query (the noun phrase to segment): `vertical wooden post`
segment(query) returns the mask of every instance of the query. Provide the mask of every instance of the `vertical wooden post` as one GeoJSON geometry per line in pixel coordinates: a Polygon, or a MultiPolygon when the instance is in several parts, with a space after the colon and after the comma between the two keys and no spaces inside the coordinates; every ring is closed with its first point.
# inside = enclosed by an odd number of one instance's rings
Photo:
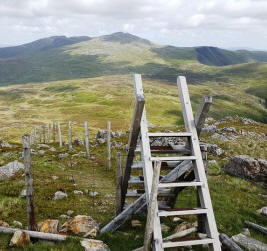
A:
{"type": "Polygon", "coordinates": [[[88,127],[88,123],[86,122],[84,122],[84,137],[86,152],[86,158],[88,159],[90,158],[90,154],[89,147],[90,149],[89,142],[89,136],[88,127]]]}
{"type": "Polygon", "coordinates": [[[54,119],[53,121],[53,142],[55,145],[56,135],[56,127],[54,119]]]}
{"type": "Polygon", "coordinates": [[[151,248],[153,232],[155,216],[156,216],[157,204],[158,187],[160,172],[161,166],[161,162],[156,160],[155,165],[153,172],[153,176],[151,192],[148,208],[148,212],[146,226],[145,234],[144,239],[144,251],[149,251],[153,250],[151,248]]]}
{"type": "Polygon", "coordinates": [[[37,142],[37,130],[35,126],[34,131],[34,144],[38,143],[37,142]]]}
{"type": "Polygon", "coordinates": [[[112,122],[108,121],[107,126],[107,170],[110,170],[111,168],[111,123],[112,122]]]}
{"type": "Polygon", "coordinates": [[[39,132],[39,143],[42,143],[42,130],[40,125],[39,132]]]}
{"type": "Polygon", "coordinates": [[[59,147],[62,147],[62,143],[61,132],[60,122],[58,121],[57,123],[58,129],[59,143],[59,147]]]}
{"type": "Polygon", "coordinates": [[[43,128],[43,141],[44,145],[46,142],[46,135],[44,134],[46,134],[45,130],[46,132],[44,124],[42,128],[43,128]]]}
{"type": "Polygon", "coordinates": [[[121,157],[121,152],[117,152],[117,168],[116,185],[116,215],[118,215],[121,211],[121,194],[122,178],[122,174],[121,157]]]}
{"type": "Polygon", "coordinates": [[[47,127],[47,142],[49,145],[50,141],[50,125],[48,122],[47,127]]]}
{"type": "Polygon", "coordinates": [[[22,137],[23,147],[24,160],[25,170],[26,192],[27,202],[27,207],[28,225],[28,229],[34,231],[36,230],[35,218],[34,209],[34,197],[33,184],[33,180],[31,172],[31,160],[30,151],[31,153],[30,144],[30,138],[27,134],[22,137]]]}
{"type": "Polygon", "coordinates": [[[72,150],[72,124],[70,120],[68,123],[69,138],[69,150],[72,150]]]}

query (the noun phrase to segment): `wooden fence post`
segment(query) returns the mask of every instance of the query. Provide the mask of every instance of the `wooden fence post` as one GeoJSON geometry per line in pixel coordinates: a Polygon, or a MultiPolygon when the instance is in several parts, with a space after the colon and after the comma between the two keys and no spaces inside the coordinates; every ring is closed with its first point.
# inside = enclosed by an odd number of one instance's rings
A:
{"type": "Polygon", "coordinates": [[[110,140],[111,136],[111,123],[112,122],[108,121],[107,126],[107,170],[110,170],[111,168],[111,138],[110,140]]]}
{"type": "Polygon", "coordinates": [[[42,131],[40,126],[39,128],[39,142],[41,145],[42,141],[42,131]]]}
{"type": "Polygon", "coordinates": [[[62,143],[61,132],[60,122],[58,121],[57,123],[58,129],[59,143],[59,147],[62,147],[62,143]]]}
{"type": "Polygon", "coordinates": [[[90,150],[89,141],[89,136],[88,127],[88,123],[86,122],[84,122],[84,137],[86,152],[86,158],[89,159],[90,157],[90,153],[89,148],[90,150]]]}
{"type": "Polygon", "coordinates": [[[160,161],[156,161],[154,165],[153,177],[152,184],[151,192],[149,201],[147,219],[145,232],[144,241],[144,251],[151,251],[152,238],[153,234],[154,222],[156,214],[157,201],[158,189],[159,177],[160,175],[161,163],[160,161]]]}
{"type": "Polygon", "coordinates": [[[122,174],[121,157],[121,152],[117,152],[117,168],[116,185],[116,215],[118,215],[121,211],[121,194],[122,178],[122,174]]]}
{"type": "Polygon", "coordinates": [[[70,120],[68,123],[69,138],[69,150],[72,150],[72,124],[70,120]]]}
{"type": "Polygon", "coordinates": [[[42,128],[43,128],[43,142],[45,145],[46,141],[46,134],[45,136],[46,132],[44,124],[42,128]]]}
{"type": "Polygon", "coordinates": [[[37,130],[35,126],[34,131],[34,144],[38,143],[37,142],[37,130]]]}
{"type": "Polygon", "coordinates": [[[56,138],[55,140],[56,137],[56,127],[54,119],[53,122],[53,141],[54,145],[55,143],[56,138]]]}
{"type": "Polygon", "coordinates": [[[34,208],[34,197],[33,184],[33,180],[31,172],[31,160],[30,151],[31,153],[30,144],[30,138],[27,134],[22,137],[23,147],[24,160],[25,172],[26,189],[27,205],[28,227],[29,230],[35,231],[36,229],[35,219],[34,208]]]}
{"type": "Polygon", "coordinates": [[[48,122],[47,127],[47,143],[50,143],[50,125],[48,122]]]}

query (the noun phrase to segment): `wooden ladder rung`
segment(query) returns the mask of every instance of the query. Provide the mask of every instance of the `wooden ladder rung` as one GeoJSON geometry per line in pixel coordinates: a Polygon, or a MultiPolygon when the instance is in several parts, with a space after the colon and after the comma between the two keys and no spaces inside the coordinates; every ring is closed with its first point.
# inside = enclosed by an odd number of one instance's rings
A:
{"type": "Polygon", "coordinates": [[[174,216],[191,215],[205,214],[209,211],[206,209],[200,208],[196,208],[194,209],[184,210],[177,209],[173,209],[170,211],[164,210],[160,210],[158,213],[159,217],[174,216]]]}
{"type": "Polygon", "coordinates": [[[199,245],[210,244],[214,242],[212,238],[206,238],[204,239],[192,239],[177,241],[173,241],[163,242],[163,248],[167,248],[176,247],[184,246],[199,245]]]}
{"type": "Polygon", "coordinates": [[[160,188],[166,188],[181,187],[188,187],[203,186],[204,183],[202,182],[177,182],[173,183],[161,183],[157,186],[160,188]]]}
{"type": "Polygon", "coordinates": [[[142,161],[137,161],[139,162],[133,162],[132,166],[131,167],[131,168],[136,169],[142,169],[144,164],[142,161]]]}
{"type": "Polygon", "coordinates": [[[176,133],[148,133],[148,136],[151,137],[191,137],[192,135],[192,133],[186,132],[180,132],[176,133]]]}
{"type": "Polygon", "coordinates": [[[131,176],[128,182],[130,184],[144,184],[144,177],[142,176],[131,176]]]}
{"type": "Polygon", "coordinates": [[[177,161],[192,160],[196,160],[196,157],[194,156],[181,156],[175,157],[169,156],[166,156],[162,157],[151,157],[151,161],[157,161],[155,160],[164,161],[177,161]]]}

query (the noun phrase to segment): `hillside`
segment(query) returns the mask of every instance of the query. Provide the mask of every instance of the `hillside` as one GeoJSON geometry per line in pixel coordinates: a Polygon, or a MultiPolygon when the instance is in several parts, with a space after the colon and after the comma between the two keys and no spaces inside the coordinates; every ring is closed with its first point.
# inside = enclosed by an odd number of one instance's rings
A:
{"type": "MultiPolygon", "coordinates": [[[[47,219],[58,220],[60,230],[65,222],[77,215],[89,215],[102,226],[114,217],[116,158],[117,151],[121,152],[124,160],[125,152],[134,104],[132,76],[124,75],[112,76],[20,85],[4,87],[0,88],[0,121],[1,125],[0,152],[0,165],[2,166],[16,160],[21,161],[21,135],[28,133],[35,127],[39,128],[55,120],[60,120],[64,144],[68,139],[68,120],[72,121],[72,139],[83,139],[83,124],[85,120],[89,122],[91,160],[87,160],[84,155],[84,146],[73,144],[73,149],[69,150],[67,145],[58,146],[58,134],[55,143],[32,145],[32,169],[34,180],[36,218],[38,223],[47,219]],[[105,129],[109,119],[111,121],[112,131],[121,131],[123,136],[111,138],[116,143],[112,150],[112,171],[106,171],[106,144],[97,143],[96,136],[99,129],[105,129]],[[63,191],[69,195],[61,200],[53,200],[56,191],[63,191]],[[65,216],[69,210],[74,211],[69,218],[65,216]],[[91,196],[89,192],[97,192],[97,196],[91,196]],[[77,190],[82,192],[74,194],[77,190]]],[[[224,151],[221,155],[209,154],[208,180],[218,229],[230,236],[243,231],[244,221],[249,220],[261,225],[266,225],[266,217],[259,215],[256,211],[266,205],[266,190],[250,182],[224,174],[223,169],[230,158],[236,155],[247,154],[257,158],[267,159],[266,138],[267,128],[266,124],[253,122],[245,123],[237,115],[264,119],[264,109],[259,103],[257,98],[247,93],[247,88],[255,83],[254,77],[241,79],[233,78],[233,82],[226,84],[203,82],[199,85],[188,85],[194,111],[196,111],[202,95],[213,94],[214,100],[209,116],[218,119],[208,123],[216,125],[217,133],[201,134],[201,141],[216,145],[224,151]],[[236,133],[222,133],[226,129],[235,129],[236,133]],[[232,139],[226,141],[213,135],[218,135],[232,139]]],[[[168,126],[168,128],[150,128],[151,131],[183,130],[180,105],[176,86],[164,81],[153,80],[146,78],[144,84],[147,116],[151,126],[168,126]]],[[[26,201],[20,194],[26,184],[22,170],[9,179],[1,181],[0,192],[1,203],[0,208],[0,219],[12,226],[14,221],[19,221],[25,227],[27,223],[26,212],[26,201]]],[[[134,216],[134,219],[139,221],[141,226],[132,227],[131,220],[113,234],[98,234],[96,238],[105,241],[112,251],[132,250],[141,246],[143,242],[145,217],[134,216]]],[[[78,240],[54,244],[44,242],[34,242],[23,250],[83,250],[78,240]]],[[[177,205],[191,208],[196,199],[190,191],[184,191],[178,196],[177,205]]],[[[170,235],[180,223],[169,220],[163,220],[164,224],[170,228],[163,235],[170,235]]],[[[7,249],[11,236],[0,233],[0,249],[7,249]]],[[[262,234],[251,231],[251,237],[266,242],[262,234]]],[[[182,217],[182,221],[195,222],[195,217],[182,217]]],[[[260,72],[265,69],[259,64],[256,69],[260,72]]]]}
{"type": "Polygon", "coordinates": [[[149,74],[151,78],[162,79],[173,81],[174,76],[181,74],[186,75],[190,78],[191,82],[199,83],[205,80],[210,81],[225,81],[228,77],[224,73],[228,65],[258,62],[267,62],[267,52],[254,52],[242,50],[236,51],[230,51],[214,47],[183,47],[165,46],[154,44],[149,41],[127,33],[118,32],[112,34],[94,38],[84,37],[78,37],[68,38],[63,36],[53,37],[38,40],[28,44],[12,47],[4,48],[0,48],[0,85],[20,84],[32,82],[41,82],[72,79],[101,76],[106,75],[137,73],[149,74]]]}

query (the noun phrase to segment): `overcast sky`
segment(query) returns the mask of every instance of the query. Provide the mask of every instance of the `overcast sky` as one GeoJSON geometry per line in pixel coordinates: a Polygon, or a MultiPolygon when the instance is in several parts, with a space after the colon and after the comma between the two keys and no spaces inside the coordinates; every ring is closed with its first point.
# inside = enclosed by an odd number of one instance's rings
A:
{"type": "Polygon", "coordinates": [[[210,45],[228,48],[250,48],[267,50],[267,0],[0,0],[0,45],[14,45],[32,41],[41,38],[55,35],[78,36],[82,35],[95,36],[121,31],[132,33],[160,44],[169,44],[179,46],[189,46],[210,45]]]}

